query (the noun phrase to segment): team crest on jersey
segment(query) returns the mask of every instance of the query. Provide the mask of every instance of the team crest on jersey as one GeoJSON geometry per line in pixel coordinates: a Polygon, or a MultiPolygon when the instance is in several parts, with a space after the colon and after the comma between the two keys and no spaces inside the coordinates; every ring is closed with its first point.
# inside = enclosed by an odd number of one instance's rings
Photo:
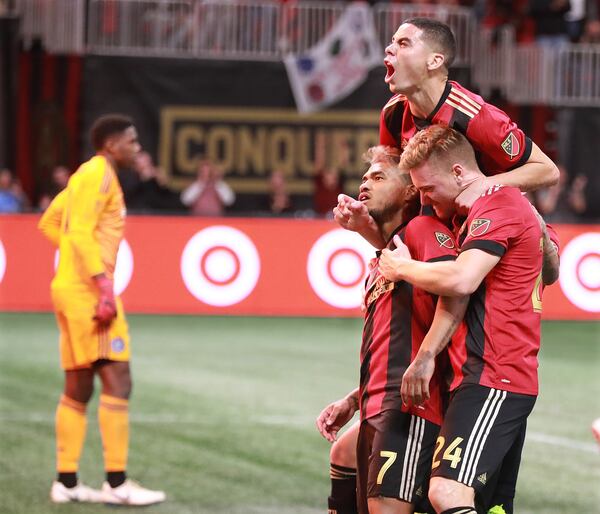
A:
{"type": "Polygon", "coordinates": [[[456,248],[453,240],[450,236],[445,233],[435,231],[435,235],[436,239],[440,246],[450,249],[456,248]]]}
{"type": "Polygon", "coordinates": [[[519,141],[512,131],[506,138],[501,145],[502,148],[508,156],[512,159],[518,155],[519,155],[520,149],[519,141]]]}
{"type": "Polygon", "coordinates": [[[469,235],[473,237],[479,237],[487,232],[491,224],[491,220],[483,218],[479,218],[473,220],[470,225],[469,230],[469,235]]]}
{"type": "Polygon", "coordinates": [[[111,347],[113,352],[116,353],[121,353],[125,348],[125,344],[122,338],[116,338],[111,341],[111,347]]]}

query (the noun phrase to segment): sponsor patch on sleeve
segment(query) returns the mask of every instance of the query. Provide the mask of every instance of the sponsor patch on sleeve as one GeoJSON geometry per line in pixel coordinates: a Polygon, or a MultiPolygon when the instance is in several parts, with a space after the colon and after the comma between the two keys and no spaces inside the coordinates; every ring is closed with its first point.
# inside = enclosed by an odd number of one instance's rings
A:
{"type": "Polygon", "coordinates": [[[477,218],[472,221],[469,228],[469,235],[473,237],[478,237],[486,233],[490,226],[491,220],[483,218],[477,218]]]}

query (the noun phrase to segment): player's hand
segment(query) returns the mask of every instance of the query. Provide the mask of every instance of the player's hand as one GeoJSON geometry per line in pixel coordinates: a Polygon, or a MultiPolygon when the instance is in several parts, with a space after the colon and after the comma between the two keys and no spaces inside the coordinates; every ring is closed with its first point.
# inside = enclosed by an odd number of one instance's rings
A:
{"type": "Polygon", "coordinates": [[[372,217],[371,217],[365,204],[345,194],[340,194],[338,197],[338,204],[333,210],[334,220],[343,228],[347,230],[359,232],[370,227],[375,223],[372,217]]]}
{"type": "Polygon", "coordinates": [[[458,195],[455,201],[458,213],[466,213],[471,208],[475,201],[487,191],[491,187],[496,183],[486,178],[481,178],[474,182],[466,189],[458,195]]]}
{"type": "Polygon", "coordinates": [[[332,403],[325,408],[319,415],[316,421],[317,428],[321,435],[330,442],[334,442],[340,429],[352,418],[357,409],[357,405],[355,399],[348,397],[347,397],[332,403]]]}
{"type": "Polygon", "coordinates": [[[398,235],[395,235],[393,239],[396,249],[392,250],[386,248],[382,250],[379,260],[379,270],[386,279],[394,282],[399,281],[401,277],[398,270],[402,264],[412,260],[409,250],[398,235]]]}
{"type": "Polygon", "coordinates": [[[96,320],[101,327],[105,327],[109,326],[117,314],[116,304],[114,294],[114,281],[109,279],[103,274],[94,277],[97,286],[99,290],[99,299],[96,309],[96,313],[93,319],[96,320]]]}
{"type": "Polygon", "coordinates": [[[430,381],[435,369],[435,359],[430,352],[419,352],[413,361],[409,366],[403,375],[401,387],[401,394],[402,400],[405,405],[421,405],[430,398],[429,387],[430,381]]]}

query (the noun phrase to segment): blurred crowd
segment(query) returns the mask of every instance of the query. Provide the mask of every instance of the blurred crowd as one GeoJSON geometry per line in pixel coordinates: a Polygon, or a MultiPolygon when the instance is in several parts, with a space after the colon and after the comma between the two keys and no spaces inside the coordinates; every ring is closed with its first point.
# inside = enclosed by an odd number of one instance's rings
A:
{"type": "MultiPolygon", "coordinates": [[[[246,212],[235,207],[236,194],[223,176],[220,166],[204,158],[198,162],[196,178],[180,192],[168,187],[164,172],[156,166],[147,152],[141,152],[137,157],[135,169],[129,170],[120,170],[119,175],[128,211],[140,214],[171,214],[218,217],[234,213],[238,215],[330,218],[339,194],[345,193],[356,196],[357,192],[345,190],[346,175],[342,167],[320,166],[314,170],[313,191],[308,209],[305,200],[298,202],[298,195],[290,194],[287,174],[278,168],[270,173],[259,209],[246,212]]],[[[597,220],[596,205],[587,193],[589,178],[583,174],[571,173],[561,164],[560,182],[555,186],[528,194],[529,199],[548,222],[574,223],[597,220]]],[[[19,181],[9,169],[0,169],[0,213],[10,214],[45,210],[50,202],[67,184],[72,171],[64,166],[57,166],[52,170],[50,186],[40,195],[37,204],[31,204],[24,193],[19,181]]]]}

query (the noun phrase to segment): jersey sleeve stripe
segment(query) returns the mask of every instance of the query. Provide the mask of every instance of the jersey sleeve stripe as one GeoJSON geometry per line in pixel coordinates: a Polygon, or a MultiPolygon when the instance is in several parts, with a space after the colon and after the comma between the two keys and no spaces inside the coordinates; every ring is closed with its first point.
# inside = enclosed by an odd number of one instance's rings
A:
{"type": "Polygon", "coordinates": [[[455,88],[452,88],[451,92],[456,95],[463,98],[461,99],[468,104],[472,104],[470,105],[477,110],[477,111],[481,109],[482,105],[478,103],[471,98],[463,92],[455,88]]]}
{"type": "Polygon", "coordinates": [[[385,109],[397,103],[402,99],[402,95],[400,94],[396,94],[398,95],[393,96],[385,105],[383,109],[385,109]]]}
{"type": "Polygon", "coordinates": [[[465,108],[458,104],[454,102],[449,98],[446,100],[446,104],[447,103],[470,118],[473,119],[476,113],[469,111],[465,108]]]}
{"type": "Polygon", "coordinates": [[[505,254],[506,250],[501,244],[491,240],[473,240],[468,242],[462,246],[461,251],[465,251],[471,249],[477,249],[482,250],[488,253],[501,257],[505,254]]]}
{"type": "Polygon", "coordinates": [[[102,183],[100,190],[100,193],[104,194],[108,193],[111,181],[111,175],[108,169],[105,171],[102,183]]]}
{"type": "Polygon", "coordinates": [[[426,261],[427,262],[432,262],[451,261],[456,260],[456,256],[450,255],[444,255],[440,256],[434,257],[426,261]]]}

